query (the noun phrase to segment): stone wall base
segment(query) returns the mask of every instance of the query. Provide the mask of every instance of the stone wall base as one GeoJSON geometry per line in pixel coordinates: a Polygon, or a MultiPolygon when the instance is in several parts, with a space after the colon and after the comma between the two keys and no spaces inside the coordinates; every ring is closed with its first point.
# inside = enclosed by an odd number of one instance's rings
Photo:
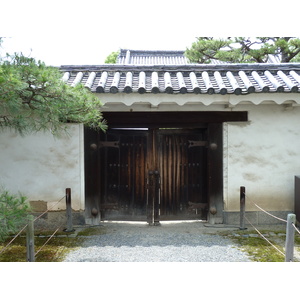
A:
{"type": "MultiPolygon", "coordinates": [[[[35,230],[56,230],[59,226],[61,231],[67,227],[67,222],[66,211],[53,211],[51,212],[47,212],[36,221],[34,222],[35,230]]],[[[273,217],[261,211],[257,211],[253,212],[246,212],[245,215],[248,220],[254,225],[275,225],[284,224],[284,222],[273,217]]],[[[240,225],[240,212],[223,212],[223,218],[216,218],[213,220],[208,220],[209,223],[214,224],[218,224],[222,223],[228,225],[240,225]]],[[[86,219],[84,211],[73,211],[72,216],[74,226],[79,225],[96,225],[100,224],[100,219],[86,219]]],[[[287,216],[290,212],[275,211],[269,213],[283,220],[287,220],[287,216]]],[[[41,215],[41,213],[33,213],[34,216],[37,217],[41,215]]],[[[250,226],[250,224],[245,218],[245,225],[250,226]]]]}
{"type": "MultiPolygon", "coordinates": [[[[245,212],[245,217],[254,225],[273,225],[284,224],[284,222],[273,217],[269,215],[262,211],[256,211],[252,212],[245,212]]],[[[233,225],[240,225],[240,212],[223,212],[224,216],[224,224],[233,225]]],[[[269,213],[275,216],[284,220],[287,220],[287,216],[289,213],[293,213],[294,212],[280,211],[271,211],[267,213],[269,213]]],[[[248,221],[245,218],[245,225],[250,225],[248,221]]]]}
{"type": "MultiPolygon", "coordinates": [[[[34,222],[34,226],[35,230],[56,230],[59,226],[61,231],[67,228],[67,220],[66,211],[50,211],[52,212],[47,212],[34,222]]],[[[84,211],[73,211],[72,214],[72,223],[74,226],[79,225],[83,225],[85,224],[85,220],[84,211]]],[[[34,214],[33,212],[34,217],[38,217],[43,213],[39,213],[35,212],[34,214]]]]}

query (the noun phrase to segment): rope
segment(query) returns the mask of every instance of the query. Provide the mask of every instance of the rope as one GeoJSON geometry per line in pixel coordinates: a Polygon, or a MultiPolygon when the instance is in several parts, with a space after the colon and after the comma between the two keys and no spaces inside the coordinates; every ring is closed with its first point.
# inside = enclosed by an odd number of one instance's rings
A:
{"type": "Polygon", "coordinates": [[[3,248],[0,252],[0,256],[10,245],[21,233],[28,225],[27,223],[19,232],[16,236],[15,234],[15,237],[3,248]]]}
{"type": "Polygon", "coordinates": [[[292,225],[299,234],[300,234],[300,231],[299,230],[293,222],[292,225]]]}
{"type": "Polygon", "coordinates": [[[261,232],[256,228],[255,227],[245,216],[245,218],[249,223],[256,231],[256,233],[257,231],[259,235],[265,240],[273,247],[281,254],[285,257],[285,254],[274,245],[273,245],[261,232]]]}
{"type": "Polygon", "coordinates": [[[251,202],[258,208],[265,213],[274,218],[284,222],[287,223],[287,221],[281,218],[277,217],[266,211],[259,206],[255,203],[244,193],[244,194],[248,201],[249,199],[250,201],[251,202]]]}
{"type": "Polygon", "coordinates": [[[34,222],[40,218],[55,206],[63,200],[66,196],[64,196],[59,200],[52,206],[40,215],[34,219],[34,222]]]}
{"type": "MultiPolygon", "coordinates": [[[[21,233],[28,225],[27,223],[14,238],[0,251],[0,256],[10,245],[21,233]]],[[[64,196],[60,199],[52,206],[40,215],[34,219],[34,222],[40,218],[50,210],[56,205],[63,200],[66,196],[64,196]]],[[[57,229],[58,230],[61,226],[57,229]]],[[[56,232],[53,234],[54,235],[56,232]]],[[[37,252],[38,253],[40,250],[37,252]]]]}
{"type": "Polygon", "coordinates": [[[62,225],[55,230],[55,231],[48,239],[40,248],[35,254],[35,256],[36,258],[38,254],[50,240],[56,233],[61,227],[62,225]]]}

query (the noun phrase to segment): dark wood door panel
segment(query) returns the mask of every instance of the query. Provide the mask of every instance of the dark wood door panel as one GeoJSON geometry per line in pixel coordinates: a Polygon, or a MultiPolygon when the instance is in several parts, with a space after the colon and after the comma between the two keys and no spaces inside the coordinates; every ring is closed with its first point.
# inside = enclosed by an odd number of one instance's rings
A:
{"type": "Polygon", "coordinates": [[[100,152],[101,162],[101,189],[100,204],[103,216],[107,217],[116,215],[123,216],[131,216],[139,214],[145,214],[146,207],[145,172],[146,162],[147,132],[133,131],[134,132],[122,131],[118,131],[111,130],[107,134],[103,134],[104,144],[100,152]],[[114,142],[120,146],[117,147],[110,147],[109,144],[114,142]]]}
{"type": "MultiPolygon", "coordinates": [[[[158,132],[159,147],[158,154],[161,178],[161,191],[160,212],[161,216],[173,215],[176,219],[176,215],[181,218],[183,216],[192,217],[196,212],[190,210],[190,203],[207,203],[206,174],[207,176],[206,161],[206,149],[205,144],[206,134],[206,130],[200,130],[187,131],[181,130],[166,130],[158,132]],[[195,143],[202,141],[204,143],[195,143]]],[[[198,215],[193,217],[202,217],[198,215]]]]}

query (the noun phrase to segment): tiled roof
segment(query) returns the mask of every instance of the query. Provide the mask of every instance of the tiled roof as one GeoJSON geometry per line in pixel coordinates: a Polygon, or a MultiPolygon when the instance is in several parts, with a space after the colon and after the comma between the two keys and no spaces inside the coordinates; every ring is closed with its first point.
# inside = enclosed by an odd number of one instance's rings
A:
{"type": "Polygon", "coordinates": [[[184,55],[184,51],[180,51],[152,50],[135,50],[121,49],[119,55],[117,59],[117,64],[126,65],[185,65],[189,63],[188,59],[184,55]]]}
{"type": "Polygon", "coordinates": [[[81,83],[93,92],[102,93],[159,93],[180,94],[191,93],[198,94],[202,93],[213,94],[234,94],[265,93],[272,92],[295,93],[299,91],[300,87],[300,64],[288,63],[286,64],[233,64],[211,65],[190,64],[182,65],[113,65],[109,64],[94,66],[62,66],[63,80],[72,86],[81,83]]]}

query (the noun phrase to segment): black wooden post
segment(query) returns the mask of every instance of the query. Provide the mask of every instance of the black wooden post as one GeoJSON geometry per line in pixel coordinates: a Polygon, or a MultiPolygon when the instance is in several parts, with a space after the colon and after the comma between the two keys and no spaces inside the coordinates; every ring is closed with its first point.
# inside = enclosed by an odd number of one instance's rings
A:
{"type": "Polygon", "coordinates": [[[160,191],[159,187],[160,183],[160,179],[159,172],[157,171],[149,171],[148,174],[148,183],[147,187],[148,187],[147,193],[148,191],[147,198],[148,196],[147,203],[147,209],[148,211],[147,216],[147,220],[150,226],[151,225],[159,225],[159,203],[160,191]]]}
{"type": "Polygon", "coordinates": [[[147,193],[147,220],[149,224],[150,225],[154,225],[154,200],[155,196],[154,189],[154,175],[153,171],[149,171],[148,174],[147,193]]]}
{"type": "Polygon", "coordinates": [[[285,253],[285,262],[291,262],[293,261],[294,249],[295,229],[293,225],[294,224],[296,223],[296,215],[294,214],[288,214],[287,221],[286,230],[286,234],[285,253]]]}
{"type": "Polygon", "coordinates": [[[74,231],[73,228],[72,215],[71,198],[71,188],[66,188],[66,205],[67,223],[67,228],[65,230],[66,232],[70,232],[74,231]]]}
{"type": "Polygon", "coordinates": [[[248,228],[245,228],[245,196],[245,187],[241,186],[240,189],[240,230],[244,230],[248,228]]]}
{"type": "Polygon", "coordinates": [[[160,175],[158,170],[154,171],[154,225],[159,225],[159,217],[160,199],[160,175]]]}
{"type": "Polygon", "coordinates": [[[31,215],[29,216],[28,217],[28,224],[26,234],[26,243],[27,257],[27,261],[30,262],[34,262],[35,260],[34,240],[34,223],[33,219],[34,219],[32,215],[31,215]]]}

